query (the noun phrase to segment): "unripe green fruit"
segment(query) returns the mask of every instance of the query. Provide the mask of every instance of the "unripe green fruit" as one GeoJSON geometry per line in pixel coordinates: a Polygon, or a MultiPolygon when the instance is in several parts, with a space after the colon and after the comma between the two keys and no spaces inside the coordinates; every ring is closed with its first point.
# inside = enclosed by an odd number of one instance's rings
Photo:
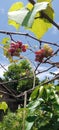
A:
{"type": "Polygon", "coordinates": [[[48,54],[51,56],[53,52],[52,48],[51,47],[48,51],[48,54]]]}
{"type": "Polygon", "coordinates": [[[46,51],[51,47],[47,44],[43,44],[45,45],[43,47],[45,51],[46,51]]]}

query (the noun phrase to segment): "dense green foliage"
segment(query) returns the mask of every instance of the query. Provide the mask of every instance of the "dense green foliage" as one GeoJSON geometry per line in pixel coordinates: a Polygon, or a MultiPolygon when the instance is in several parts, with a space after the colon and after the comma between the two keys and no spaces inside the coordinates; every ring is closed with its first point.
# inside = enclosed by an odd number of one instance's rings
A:
{"type": "Polygon", "coordinates": [[[4,118],[3,122],[1,124],[0,122],[0,126],[1,130],[22,130],[23,126],[25,126],[25,129],[23,130],[48,130],[46,129],[51,130],[58,130],[59,128],[59,94],[58,96],[59,91],[59,87],[58,85],[56,86],[53,84],[48,84],[50,85],[41,86],[37,86],[33,92],[32,93],[30,97],[30,101],[28,105],[27,103],[26,110],[25,108],[21,108],[15,113],[11,113],[9,112],[4,118]],[[26,113],[24,116],[24,112],[26,113]]]}
{"type": "MultiPolygon", "coordinates": [[[[21,92],[29,89],[33,87],[33,73],[32,68],[30,64],[27,60],[23,60],[21,61],[17,64],[14,63],[12,64],[8,67],[8,71],[4,73],[4,76],[6,81],[13,80],[17,80],[17,82],[10,82],[9,86],[18,92],[21,92]]],[[[35,83],[36,81],[36,85],[40,84],[39,83],[39,79],[37,77],[35,83]]]]}

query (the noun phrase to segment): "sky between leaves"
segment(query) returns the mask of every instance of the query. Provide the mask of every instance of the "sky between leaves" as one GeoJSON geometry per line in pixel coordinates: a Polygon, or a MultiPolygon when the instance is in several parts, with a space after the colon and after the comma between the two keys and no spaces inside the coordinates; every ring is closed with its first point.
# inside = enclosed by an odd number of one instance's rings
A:
{"type": "MultiPolygon", "coordinates": [[[[12,31],[16,31],[14,27],[8,25],[8,18],[7,13],[10,7],[13,3],[21,1],[22,2],[24,2],[25,5],[28,1],[29,0],[24,1],[25,0],[9,0],[11,1],[7,0],[2,0],[0,4],[0,30],[12,31]]],[[[45,40],[52,42],[56,42],[59,43],[59,32],[54,26],[50,29],[49,30],[45,35],[44,35],[42,39],[45,40]]],[[[59,23],[59,1],[57,0],[53,0],[52,4],[53,6],[53,8],[55,12],[55,20],[54,18],[55,22],[59,23]]],[[[6,69],[9,63],[8,59],[5,57],[4,58],[3,51],[4,50],[0,49],[0,62],[2,65],[6,65],[6,69]]],[[[27,41],[26,41],[24,36],[20,36],[16,37],[14,35],[14,38],[18,40],[18,38],[19,38],[26,43],[28,40],[29,43],[32,42],[34,41],[30,41],[27,37],[27,41]]],[[[47,75],[48,76],[49,76],[51,75],[47,72],[43,74],[42,73],[40,77],[42,78],[47,75]]],[[[3,74],[4,68],[3,70],[0,66],[0,78],[3,74]]],[[[2,38],[6,36],[7,35],[4,35],[0,34],[0,41],[1,43],[2,38]]],[[[23,30],[23,28],[20,28],[20,31],[23,32],[23,31],[26,32],[30,32],[28,31],[23,30]]],[[[54,61],[58,60],[58,56],[55,60],[54,58],[54,61]]],[[[41,66],[41,70],[42,69],[45,67],[41,66]]],[[[56,70],[55,70],[56,72],[58,71],[56,70]]]]}

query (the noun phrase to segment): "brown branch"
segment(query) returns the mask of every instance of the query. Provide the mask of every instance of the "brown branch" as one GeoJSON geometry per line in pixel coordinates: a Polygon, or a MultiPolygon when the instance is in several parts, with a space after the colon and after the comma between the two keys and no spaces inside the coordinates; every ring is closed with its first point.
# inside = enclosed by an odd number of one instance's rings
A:
{"type": "MultiPolygon", "coordinates": [[[[59,79],[59,75],[57,75],[50,80],[40,84],[40,85],[44,85],[49,83],[55,80],[59,79]]],[[[26,90],[27,94],[32,92],[36,87],[31,89],[30,88],[27,92],[26,90]]],[[[23,95],[24,97],[24,92],[16,96],[18,98],[22,97],[23,95]]]]}
{"type": "Polygon", "coordinates": [[[12,89],[10,89],[3,84],[5,83],[1,83],[0,81],[0,83],[2,86],[2,87],[6,89],[9,93],[10,94],[15,98],[15,94],[10,90],[12,89]]]}
{"type": "Polygon", "coordinates": [[[47,69],[44,70],[37,73],[36,75],[46,72],[54,67],[54,65],[53,65],[47,69]]]}
{"type": "Polygon", "coordinates": [[[41,84],[42,85],[48,84],[49,83],[55,80],[58,80],[59,78],[59,74],[58,74],[50,80],[41,84]]]}
{"type": "Polygon", "coordinates": [[[59,68],[59,62],[58,62],[46,61],[46,63],[53,65],[55,67],[59,68]]]}
{"type": "Polygon", "coordinates": [[[31,35],[27,33],[15,32],[13,32],[1,30],[0,31],[1,34],[5,34],[10,36],[10,34],[13,35],[21,35],[26,36],[35,40],[41,43],[45,43],[53,45],[57,47],[59,47],[59,45],[56,43],[51,42],[43,40],[40,40],[31,35]]]}
{"type": "Polygon", "coordinates": [[[3,66],[0,62],[0,66],[6,71],[8,70],[4,67],[4,64],[3,66]]]}
{"type": "Polygon", "coordinates": [[[27,0],[34,5],[35,3],[35,1],[33,0],[27,0]]]}

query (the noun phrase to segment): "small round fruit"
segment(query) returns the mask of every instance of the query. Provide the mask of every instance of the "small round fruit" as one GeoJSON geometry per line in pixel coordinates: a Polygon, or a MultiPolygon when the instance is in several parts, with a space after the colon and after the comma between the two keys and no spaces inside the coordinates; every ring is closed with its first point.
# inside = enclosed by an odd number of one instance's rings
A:
{"type": "Polygon", "coordinates": [[[45,51],[46,51],[51,47],[47,44],[43,44],[45,45],[43,47],[45,51]]]}
{"type": "Polygon", "coordinates": [[[10,45],[10,48],[15,48],[15,43],[13,41],[10,45]]]}
{"type": "Polygon", "coordinates": [[[10,53],[14,53],[15,52],[15,48],[9,48],[8,51],[10,53]]]}
{"type": "Polygon", "coordinates": [[[20,49],[22,46],[22,42],[21,41],[17,41],[17,43],[19,46],[20,49]]]}
{"type": "Polygon", "coordinates": [[[22,45],[22,51],[25,52],[26,52],[26,48],[25,45],[22,45]]]}
{"type": "Polygon", "coordinates": [[[48,51],[48,55],[51,56],[53,53],[53,49],[51,47],[48,51]]]}

